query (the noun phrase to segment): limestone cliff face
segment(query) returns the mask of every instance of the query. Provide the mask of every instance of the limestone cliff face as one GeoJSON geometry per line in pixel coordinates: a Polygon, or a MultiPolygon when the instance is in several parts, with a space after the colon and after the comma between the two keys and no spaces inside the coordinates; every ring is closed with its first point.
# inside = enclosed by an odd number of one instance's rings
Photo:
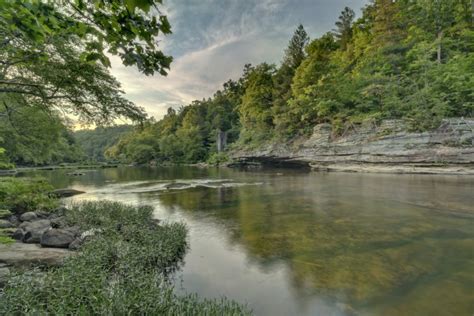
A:
{"type": "Polygon", "coordinates": [[[370,165],[431,167],[462,166],[470,168],[474,165],[474,119],[453,118],[444,120],[440,126],[434,130],[420,133],[407,131],[406,125],[400,120],[387,120],[378,125],[370,123],[350,127],[340,137],[333,137],[330,124],[321,124],[314,127],[313,133],[309,138],[296,140],[288,144],[273,144],[258,150],[234,152],[233,157],[242,162],[255,161],[268,161],[309,164],[314,168],[333,167],[338,164],[340,168],[351,165],[370,165]]]}

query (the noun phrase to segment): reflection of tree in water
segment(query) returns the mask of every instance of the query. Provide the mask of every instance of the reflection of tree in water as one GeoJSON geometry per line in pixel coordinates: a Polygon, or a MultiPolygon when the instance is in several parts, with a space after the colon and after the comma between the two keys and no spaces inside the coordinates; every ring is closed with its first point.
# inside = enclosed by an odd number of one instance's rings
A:
{"type": "Polygon", "coordinates": [[[291,282],[298,295],[316,293],[344,299],[357,310],[388,314],[416,314],[416,310],[462,314],[468,311],[472,295],[474,257],[472,253],[473,243],[472,221],[460,218],[433,215],[422,208],[413,207],[409,210],[398,209],[396,205],[385,200],[363,198],[351,200],[335,187],[330,190],[319,189],[312,192],[298,182],[289,181],[271,186],[209,189],[200,188],[160,195],[161,203],[170,206],[177,205],[186,211],[211,213],[216,223],[225,227],[231,241],[244,246],[250,257],[264,269],[271,269],[271,263],[284,262],[291,272],[291,282]],[[433,302],[433,296],[439,298],[433,302]]]}

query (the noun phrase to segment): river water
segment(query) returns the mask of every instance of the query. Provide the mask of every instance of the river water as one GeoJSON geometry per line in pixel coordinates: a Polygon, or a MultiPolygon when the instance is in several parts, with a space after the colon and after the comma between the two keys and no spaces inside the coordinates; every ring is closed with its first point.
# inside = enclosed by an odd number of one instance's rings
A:
{"type": "Polygon", "coordinates": [[[88,192],[69,200],[108,200],[154,205],[156,217],[168,222],[181,221],[188,225],[190,247],[181,270],[175,277],[176,291],[197,293],[201,297],[218,298],[223,295],[249,306],[256,315],[474,315],[474,178],[457,176],[356,174],[344,173],[315,173],[281,169],[246,172],[227,169],[202,169],[190,167],[146,168],[124,168],[89,171],[78,177],[67,176],[65,170],[37,172],[51,181],[57,188],[68,187],[88,192]]]}

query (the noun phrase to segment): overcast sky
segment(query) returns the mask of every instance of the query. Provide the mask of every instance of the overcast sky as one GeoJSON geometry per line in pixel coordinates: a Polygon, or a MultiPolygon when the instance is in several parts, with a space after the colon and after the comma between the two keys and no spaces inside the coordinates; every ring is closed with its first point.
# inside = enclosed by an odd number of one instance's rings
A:
{"type": "Polygon", "coordinates": [[[243,67],[246,63],[256,64],[263,62],[279,63],[290,38],[299,23],[303,24],[310,37],[315,38],[334,28],[334,24],[344,6],[350,6],[360,17],[360,10],[368,0],[164,0],[164,8],[172,26],[173,34],[161,39],[161,50],[174,57],[168,77],[157,75],[148,77],[140,74],[132,67],[125,67],[114,57],[112,72],[122,84],[123,89],[126,93],[127,98],[146,109],[148,113],[159,120],[170,106],[177,108],[181,105],[186,105],[194,100],[210,97],[227,79],[237,79],[241,74],[243,67]]]}

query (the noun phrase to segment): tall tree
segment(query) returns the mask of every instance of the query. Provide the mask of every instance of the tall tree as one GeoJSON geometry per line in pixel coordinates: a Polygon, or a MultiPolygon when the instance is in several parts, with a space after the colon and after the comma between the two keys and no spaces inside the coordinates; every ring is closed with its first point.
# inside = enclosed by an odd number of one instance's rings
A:
{"type": "Polygon", "coordinates": [[[353,32],[352,27],[354,20],[355,16],[355,12],[349,7],[345,7],[340,16],[338,21],[335,24],[337,28],[334,31],[334,33],[339,42],[340,45],[343,50],[347,47],[348,43],[351,41],[353,32]]]}
{"type": "Polygon", "coordinates": [[[291,84],[296,70],[306,57],[305,48],[309,42],[309,38],[302,24],[300,24],[295,31],[285,51],[285,54],[281,65],[274,77],[273,104],[273,110],[274,121],[273,123],[280,134],[285,132],[287,128],[286,121],[284,117],[288,109],[288,100],[292,97],[291,84]]]}

